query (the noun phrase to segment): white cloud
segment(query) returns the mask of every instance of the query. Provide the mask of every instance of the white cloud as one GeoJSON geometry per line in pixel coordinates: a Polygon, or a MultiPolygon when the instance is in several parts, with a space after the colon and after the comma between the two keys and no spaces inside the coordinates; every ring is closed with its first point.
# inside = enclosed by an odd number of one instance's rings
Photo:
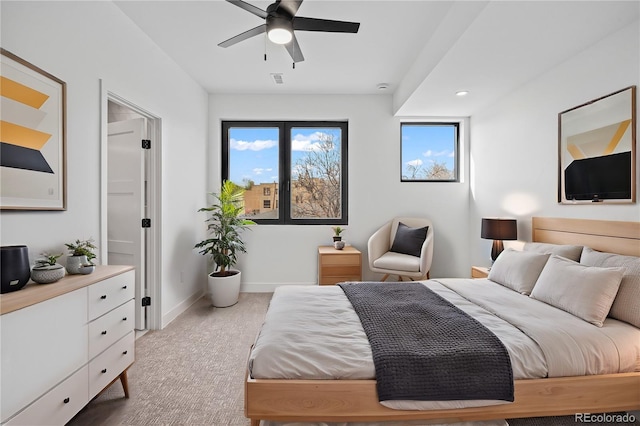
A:
{"type": "Polygon", "coordinates": [[[428,150],[423,153],[424,158],[425,157],[435,157],[446,156],[451,157],[455,154],[452,151],[446,150],[435,152],[431,150],[428,150]]]}
{"type": "Polygon", "coordinates": [[[231,149],[241,151],[249,150],[254,151],[259,151],[271,148],[278,145],[278,142],[273,140],[266,140],[244,141],[240,141],[235,139],[231,139],[230,144],[231,149]]]}
{"type": "Polygon", "coordinates": [[[257,168],[253,168],[252,171],[255,175],[260,175],[265,172],[270,172],[274,169],[272,168],[261,168],[255,167],[257,168]]]}
{"type": "Polygon", "coordinates": [[[410,166],[417,167],[421,166],[423,163],[424,162],[420,159],[416,159],[414,160],[408,161],[406,164],[410,166]]]}
{"type": "Polygon", "coordinates": [[[291,145],[292,151],[319,151],[321,146],[320,143],[322,140],[328,136],[332,136],[326,133],[320,132],[315,132],[309,135],[297,134],[293,137],[291,145]]]}

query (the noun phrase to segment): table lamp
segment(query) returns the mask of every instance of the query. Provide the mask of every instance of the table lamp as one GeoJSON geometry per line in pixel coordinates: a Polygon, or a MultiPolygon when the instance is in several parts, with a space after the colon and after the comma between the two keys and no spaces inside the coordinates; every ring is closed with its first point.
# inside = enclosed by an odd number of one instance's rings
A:
{"type": "Polygon", "coordinates": [[[482,218],[481,234],[481,238],[486,239],[492,239],[493,241],[491,256],[492,261],[495,261],[499,255],[504,249],[503,240],[517,240],[517,221],[514,219],[482,218]]]}

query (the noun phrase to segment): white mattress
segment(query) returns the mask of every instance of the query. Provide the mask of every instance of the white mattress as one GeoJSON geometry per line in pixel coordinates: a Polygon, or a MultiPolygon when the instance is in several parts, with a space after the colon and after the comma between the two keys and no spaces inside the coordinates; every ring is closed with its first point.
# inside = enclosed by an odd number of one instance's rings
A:
{"type": "MultiPolygon", "coordinates": [[[[441,279],[424,281],[425,285],[475,318],[499,337],[509,352],[515,379],[573,376],[637,371],[640,358],[640,329],[613,319],[607,319],[601,329],[570,314],[501,286],[487,279],[441,279]]],[[[249,367],[252,378],[275,379],[375,379],[375,371],[369,343],[357,315],[341,289],[336,286],[282,286],[275,291],[261,331],[249,359],[249,367]]],[[[457,408],[505,403],[501,401],[444,401],[423,403],[414,401],[388,401],[383,404],[396,409],[416,409],[457,408]]]]}

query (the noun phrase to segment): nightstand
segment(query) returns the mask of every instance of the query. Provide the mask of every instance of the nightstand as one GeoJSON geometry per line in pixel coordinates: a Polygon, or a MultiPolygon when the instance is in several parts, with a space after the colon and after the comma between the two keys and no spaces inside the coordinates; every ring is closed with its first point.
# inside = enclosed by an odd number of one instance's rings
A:
{"type": "Polygon", "coordinates": [[[362,257],[361,252],[352,246],[345,246],[343,250],[338,250],[331,246],[318,246],[318,285],[333,285],[345,281],[362,281],[362,257]]]}
{"type": "Polygon", "coordinates": [[[485,267],[477,266],[472,266],[471,271],[471,277],[474,278],[487,278],[489,273],[489,268],[485,267]]]}

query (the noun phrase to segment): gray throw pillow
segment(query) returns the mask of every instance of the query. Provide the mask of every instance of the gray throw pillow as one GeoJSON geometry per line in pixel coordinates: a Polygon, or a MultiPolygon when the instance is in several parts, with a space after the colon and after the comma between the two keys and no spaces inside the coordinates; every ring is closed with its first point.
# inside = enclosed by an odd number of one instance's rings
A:
{"type": "Polygon", "coordinates": [[[550,254],[546,254],[534,252],[517,251],[507,247],[498,257],[489,272],[488,279],[525,295],[529,295],[534,287],[541,272],[545,266],[550,254]]]}
{"type": "Polygon", "coordinates": [[[623,267],[625,270],[619,289],[608,316],[624,321],[640,328],[640,258],[636,257],[596,251],[586,246],[582,253],[580,263],[590,266],[605,267],[623,267]]]}
{"type": "Polygon", "coordinates": [[[556,255],[551,255],[540,275],[531,293],[531,297],[570,313],[601,328],[618,291],[624,272],[624,268],[604,268],[584,265],[556,255]]]}
{"type": "Polygon", "coordinates": [[[413,228],[408,226],[401,222],[399,222],[392,246],[390,251],[415,256],[420,258],[422,246],[426,238],[429,226],[421,228],[413,228]]]}
{"type": "Polygon", "coordinates": [[[573,245],[563,245],[535,242],[526,242],[523,248],[523,251],[529,251],[552,254],[566,258],[574,261],[579,262],[583,246],[573,245]]]}

